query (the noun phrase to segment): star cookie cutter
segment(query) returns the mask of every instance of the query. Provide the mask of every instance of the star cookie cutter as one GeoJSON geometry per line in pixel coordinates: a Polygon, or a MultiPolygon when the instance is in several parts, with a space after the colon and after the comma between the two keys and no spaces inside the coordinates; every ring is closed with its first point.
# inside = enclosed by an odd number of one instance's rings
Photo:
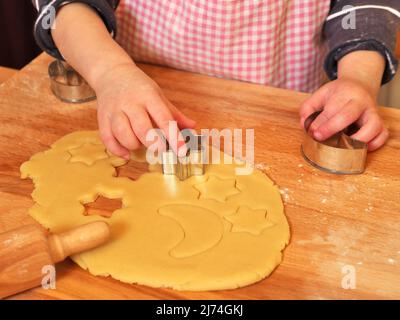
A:
{"type": "Polygon", "coordinates": [[[188,150],[185,156],[180,157],[176,155],[170,147],[168,141],[166,141],[166,151],[162,155],[162,170],[164,175],[176,175],[181,180],[185,180],[190,177],[193,176],[203,175],[205,171],[205,163],[206,151],[205,136],[196,134],[188,130],[183,130],[182,135],[184,136],[186,145],[188,150]]]}

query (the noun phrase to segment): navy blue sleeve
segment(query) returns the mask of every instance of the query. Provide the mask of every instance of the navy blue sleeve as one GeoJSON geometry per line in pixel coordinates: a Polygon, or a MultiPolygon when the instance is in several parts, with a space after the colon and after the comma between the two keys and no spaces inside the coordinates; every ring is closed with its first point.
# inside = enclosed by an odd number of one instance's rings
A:
{"type": "Polygon", "coordinates": [[[357,50],[366,50],[379,52],[384,58],[386,62],[385,71],[382,80],[383,84],[390,81],[395,75],[398,65],[398,61],[395,56],[396,40],[397,33],[400,29],[400,0],[338,0],[332,1],[330,13],[325,23],[323,32],[327,42],[329,49],[324,65],[326,73],[331,80],[337,78],[337,64],[340,59],[347,54],[357,50]],[[351,15],[355,18],[351,21],[351,15]]]}
{"type": "Polygon", "coordinates": [[[114,37],[117,31],[117,26],[114,11],[117,7],[119,3],[119,0],[31,0],[38,12],[38,16],[35,22],[34,29],[34,36],[37,43],[41,49],[56,58],[63,60],[62,56],[58,50],[51,36],[51,25],[59,8],[65,5],[76,2],[85,4],[91,7],[98,12],[99,15],[102,19],[111,35],[114,37]]]}

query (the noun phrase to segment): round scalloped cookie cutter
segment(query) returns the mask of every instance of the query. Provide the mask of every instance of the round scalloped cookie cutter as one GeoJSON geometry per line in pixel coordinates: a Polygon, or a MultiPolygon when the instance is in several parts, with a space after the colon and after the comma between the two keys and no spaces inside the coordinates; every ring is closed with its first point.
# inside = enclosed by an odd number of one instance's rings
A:
{"type": "Polygon", "coordinates": [[[331,173],[338,174],[360,174],[364,172],[366,164],[367,152],[367,144],[358,140],[352,139],[350,136],[356,132],[359,128],[354,124],[353,124],[324,141],[318,141],[314,139],[308,131],[311,124],[322,111],[318,111],[309,116],[305,121],[304,125],[305,129],[304,139],[301,148],[301,152],[306,161],[318,169],[331,173]]]}
{"type": "Polygon", "coordinates": [[[95,92],[83,78],[70,66],[65,62],[58,60],[54,60],[49,66],[48,71],[50,78],[51,85],[51,89],[55,96],[64,102],[73,103],[81,103],[90,101],[96,98],[95,92]]]}

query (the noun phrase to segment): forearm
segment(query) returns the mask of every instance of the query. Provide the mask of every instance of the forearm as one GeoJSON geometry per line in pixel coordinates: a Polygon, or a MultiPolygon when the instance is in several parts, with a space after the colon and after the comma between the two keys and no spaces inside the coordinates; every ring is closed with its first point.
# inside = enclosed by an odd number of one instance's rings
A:
{"type": "Polygon", "coordinates": [[[385,60],[380,53],[373,51],[354,51],[341,58],[338,63],[338,79],[346,79],[354,81],[361,84],[364,87],[370,92],[373,98],[377,97],[381,86],[382,78],[385,68],[385,60]]]}
{"type": "Polygon", "coordinates": [[[84,4],[78,3],[72,3],[61,8],[58,13],[56,19],[56,27],[52,31],[52,37],[59,50],[68,63],[84,77],[95,90],[104,74],[120,65],[135,65],[128,55],[112,38],[102,20],[94,10],[84,4]]]}

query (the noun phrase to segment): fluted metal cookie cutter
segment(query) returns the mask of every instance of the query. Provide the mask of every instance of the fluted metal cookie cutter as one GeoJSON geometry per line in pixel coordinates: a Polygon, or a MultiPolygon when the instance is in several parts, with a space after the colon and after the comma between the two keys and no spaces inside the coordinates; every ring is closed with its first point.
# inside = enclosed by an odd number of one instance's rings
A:
{"type": "Polygon", "coordinates": [[[322,111],[318,111],[309,116],[305,121],[304,125],[305,129],[304,139],[301,148],[302,155],[310,164],[319,169],[336,174],[359,174],[364,172],[366,164],[367,152],[367,144],[358,140],[353,139],[349,137],[360,129],[354,124],[353,124],[324,141],[318,141],[313,138],[309,132],[310,125],[321,112],[322,111]]]}
{"type": "Polygon", "coordinates": [[[176,155],[170,147],[169,143],[166,141],[167,150],[162,154],[162,164],[163,174],[168,175],[176,175],[181,180],[185,180],[190,177],[196,175],[203,175],[205,170],[205,159],[206,153],[205,136],[194,134],[189,131],[187,132],[182,132],[188,150],[185,156],[180,157],[176,155]]]}
{"type": "Polygon", "coordinates": [[[55,60],[49,65],[48,72],[50,77],[51,89],[55,96],[61,100],[65,102],[72,103],[81,103],[86,102],[92,100],[96,98],[95,92],[93,90],[85,80],[70,66],[67,63],[60,60],[55,60]]]}

